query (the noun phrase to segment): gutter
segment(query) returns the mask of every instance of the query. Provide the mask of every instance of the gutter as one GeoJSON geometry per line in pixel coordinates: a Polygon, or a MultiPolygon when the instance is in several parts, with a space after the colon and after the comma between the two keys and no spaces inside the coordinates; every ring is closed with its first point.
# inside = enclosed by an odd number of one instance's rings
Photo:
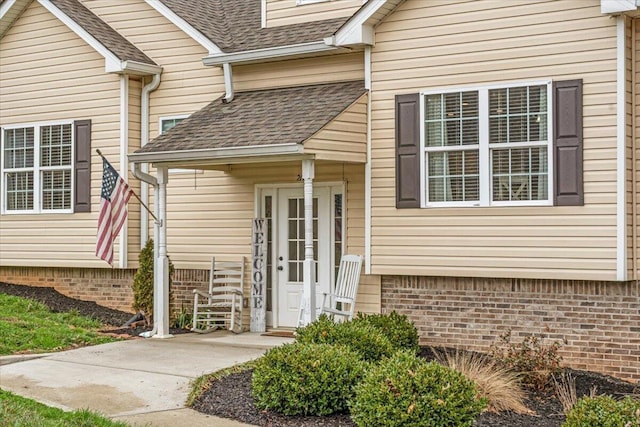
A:
{"type": "MultiPolygon", "coordinates": [[[[143,87],[141,93],[141,147],[144,147],[149,141],[149,118],[150,114],[149,103],[150,93],[157,89],[160,83],[161,76],[160,72],[154,74],[151,82],[143,87]]],[[[148,174],[149,168],[149,164],[143,164],[140,173],[148,179],[140,178],[136,173],[135,168],[132,168],[135,177],[141,180],[141,199],[144,204],[148,206],[149,194],[148,182],[150,177],[155,182],[155,178],[148,174]]],[[[143,248],[149,238],[148,227],[149,217],[146,208],[140,205],[140,247],[143,248]]],[[[140,164],[135,164],[139,170],[140,164]]],[[[157,186],[157,183],[152,184],[157,186]]]]}
{"type": "Polygon", "coordinates": [[[202,61],[205,66],[221,66],[225,64],[243,64],[267,60],[277,60],[292,56],[297,56],[307,54],[314,54],[334,51],[338,52],[344,50],[338,47],[329,45],[323,40],[320,41],[293,45],[283,46],[229,53],[217,53],[206,56],[202,61]]]}
{"type": "Polygon", "coordinates": [[[257,146],[230,147],[190,150],[180,150],[157,152],[151,152],[135,153],[129,154],[129,161],[133,163],[156,162],[197,161],[199,160],[224,159],[239,157],[253,157],[269,155],[303,154],[303,145],[296,143],[288,143],[284,144],[276,144],[257,146]]]}

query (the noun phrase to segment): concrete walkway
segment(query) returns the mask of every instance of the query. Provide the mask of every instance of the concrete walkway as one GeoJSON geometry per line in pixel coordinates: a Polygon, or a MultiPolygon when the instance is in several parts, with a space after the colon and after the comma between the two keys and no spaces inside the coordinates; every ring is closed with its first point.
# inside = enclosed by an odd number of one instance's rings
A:
{"type": "Polygon", "coordinates": [[[223,330],[205,335],[193,334],[179,335],[170,339],[141,339],[118,342],[39,356],[9,356],[0,358],[0,388],[43,403],[66,410],[86,408],[99,412],[109,417],[135,425],[162,426],[246,426],[241,423],[201,414],[185,407],[185,402],[190,390],[190,382],[199,376],[257,358],[270,348],[293,340],[288,338],[266,337],[251,333],[235,335],[223,330]]]}

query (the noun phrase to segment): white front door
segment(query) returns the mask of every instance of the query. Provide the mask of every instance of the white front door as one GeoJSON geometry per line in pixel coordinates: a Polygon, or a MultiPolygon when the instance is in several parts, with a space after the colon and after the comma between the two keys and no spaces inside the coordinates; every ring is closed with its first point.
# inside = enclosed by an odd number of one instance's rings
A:
{"type": "MultiPolygon", "coordinates": [[[[304,241],[304,201],[302,188],[286,188],[278,190],[278,224],[277,228],[278,242],[275,257],[275,263],[277,270],[277,323],[279,327],[293,327],[297,326],[303,281],[304,241]]],[[[330,191],[329,187],[315,187],[314,191],[313,206],[313,224],[314,258],[316,262],[316,293],[317,305],[321,304],[323,293],[329,291],[333,269],[331,261],[331,249],[332,237],[330,223],[331,214],[330,191]]]]}

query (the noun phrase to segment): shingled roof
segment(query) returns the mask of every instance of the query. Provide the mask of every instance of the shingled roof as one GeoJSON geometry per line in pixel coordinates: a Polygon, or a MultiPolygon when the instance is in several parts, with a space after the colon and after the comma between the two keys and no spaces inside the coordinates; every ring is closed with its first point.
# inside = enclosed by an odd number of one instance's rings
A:
{"type": "Polygon", "coordinates": [[[246,147],[297,143],[301,144],[308,139],[352,104],[366,92],[363,81],[344,82],[242,92],[237,92],[233,101],[228,104],[222,103],[222,98],[218,98],[171,129],[135,152],[136,154],[169,152],[237,147],[246,147]]]}
{"type": "Polygon", "coordinates": [[[261,28],[261,0],[161,0],[166,6],[219,47],[224,53],[230,53],[319,41],[328,36],[332,35],[348,18],[340,18],[267,28],[261,28]]]}
{"type": "Polygon", "coordinates": [[[122,61],[136,61],[144,64],[157,65],[156,63],[106,23],[88,9],[77,0],[50,0],[53,5],[74,21],[106,48],[122,61]]]}

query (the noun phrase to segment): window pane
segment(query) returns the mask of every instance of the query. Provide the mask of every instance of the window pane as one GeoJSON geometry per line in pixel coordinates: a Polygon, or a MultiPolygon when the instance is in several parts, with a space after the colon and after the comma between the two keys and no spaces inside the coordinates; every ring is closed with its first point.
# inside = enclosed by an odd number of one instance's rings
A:
{"type": "Polygon", "coordinates": [[[527,116],[509,116],[509,142],[523,142],[528,140],[527,131],[527,116]]]}
{"type": "Polygon", "coordinates": [[[506,117],[495,117],[489,119],[489,143],[501,143],[508,142],[507,119],[506,117]]]}
{"type": "Polygon", "coordinates": [[[537,147],[510,149],[492,149],[493,201],[526,200],[548,200],[548,169],[547,146],[537,147]]]}
{"type": "Polygon", "coordinates": [[[445,113],[445,119],[452,119],[460,117],[461,110],[460,97],[461,93],[449,93],[444,95],[445,113]]]}
{"type": "Polygon", "coordinates": [[[432,121],[430,120],[435,120],[439,121],[442,120],[442,95],[426,95],[425,98],[425,120],[432,121]]]}
{"type": "Polygon", "coordinates": [[[163,119],[161,125],[161,133],[165,133],[166,132],[175,126],[179,123],[185,119],[183,118],[172,118],[168,119],[163,119]]]}
{"type": "Polygon", "coordinates": [[[5,138],[4,155],[5,157],[4,168],[30,168],[34,166],[34,128],[20,128],[18,129],[13,129],[5,130],[5,138]]]}
{"type": "Polygon", "coordinates": [[[462,131],[461,129],[462,137],[462,145],[470,145],[479,144],[478,127],[478,119],[468,119],[462,121],[462,131]]]}
{"type": "Polygon", "coordinates": [[[508,115],[521,114],[527,114],[527,87],[516,87],[508,89],[508,115]]]}
{"type": "Polygon", "coordinates": [[[462,92],[462,116],[465,118],[474,117],[478,117],[478,93],[474,91],[470,92],[462,92]]]}
{"type": "Polygon", "coordinates": [[[5,175],[7,188],[6,190],[7,204],[7,210],[33,210],[33,172],[12,172],[5,175]]]}
{"type": "Polygon", "coordinates": [[[442,122],[427,122],[425,125],[425,142],[427,146],[439,146],[443,145],[442,140],[442,122]]]}
{"type": "Polygon", "coordinates": [[[429,178],[429,194],[428,196],[429,202],[441,202],[445,201],[444,192],[445,192],[444,185],[444,178],[429,178]]]}
{"type": "Polygon", "coordinates": [[[489,91],[489,112],[490,116],[507,115],[507,89],[495,89],[489,91]]]}
{"type": "Polygon", "coordinates": [[[71,166],[71,149],[72,145],[71,128],[69,123],[64,125],[42,126],[40,130],[40,137],[41,167],[60,166],[71,166]]]}
{"type": "Polygon", "coordinates": [[[478,176],[479,164],[479,150],[466,150],[464,151],[454,151],[448,152],[428,153],[428,202],[477,201],[479,198],[478,176]]]}
{"type": "Polygon", "coordinates": [[[529,122],[529,141],[533,142],[540,141],[545,141],[548,139],[547,128],[547,117],[546,113],[542,113],[531,116],[529,122]]]}
{"type": "Polygon", "coordinates": [[[460,145],[461,140],[460,133],[460,122],[456,120],[457,121],[445,121],[445,143],[449,146],[453,146],[460,145]]]}
{"type": "Polygon", "coordinates": [[[46,210],[61,209],[71,209],[71,170],[67,169],[65,170],[42,171],[42,209],[46,210]]]}

